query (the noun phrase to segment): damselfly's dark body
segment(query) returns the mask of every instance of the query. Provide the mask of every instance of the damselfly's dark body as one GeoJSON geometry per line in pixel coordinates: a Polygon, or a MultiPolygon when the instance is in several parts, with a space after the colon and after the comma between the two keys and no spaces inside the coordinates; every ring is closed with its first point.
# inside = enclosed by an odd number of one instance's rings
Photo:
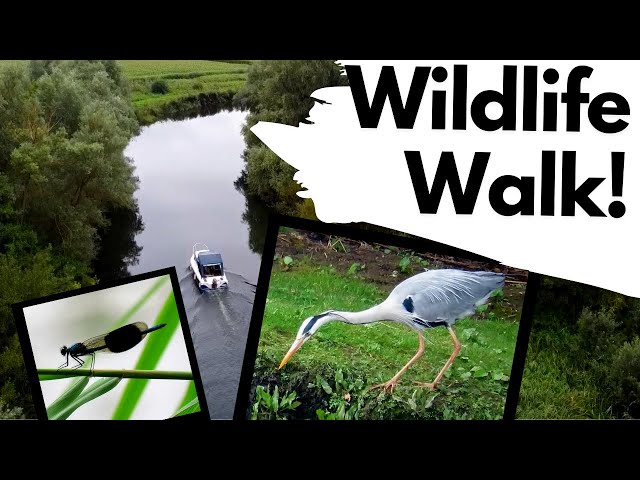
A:
{"type": "Polygon", "coordinates": [[[86,362],[78,357],[89,355],[94,356],[96,352],[105,352],[118,353],[126,351],[137,345],[149,333],[164,327],[167,324],[160,324],[149,328],[147,324],[143,322],[134,322],[102,335],[96,336],[82,342],[76,343],[69,347],[63,346],[61,349],[61,354],[66,357],[66,362],[58,368],[63,368],[68,366],[70,357],[78,363],[74,368],[79,368],[86,362]]]}

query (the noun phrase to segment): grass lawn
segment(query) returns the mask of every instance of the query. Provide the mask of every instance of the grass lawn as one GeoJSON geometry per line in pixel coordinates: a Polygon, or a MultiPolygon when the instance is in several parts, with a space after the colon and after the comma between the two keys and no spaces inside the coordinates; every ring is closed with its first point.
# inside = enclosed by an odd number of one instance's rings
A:
{"type": "MultiPolygon", "coordinates": [[[[392,322],[379,322],[367,325],[352,325],[334,322],[324,326],[298,351],[281,371],[277,370],[278,364],[290,346],[302,321],[306,318],[329,309],[346,310],[360,310],[368,308],[386,298],[388,292],[355,276],[336,272],[331,266],[319,264],[308,258],[298,258],[288,269],[276,261],[273,267],[259,344],[256,373],[269,383],[275,375],[283,396],[288,392],[286,384],[306,385],[295,378],[302,376],[311,382],[310,390],[327,382],[332,394],[324,400],[329,411],[338,406],[337,391],[345,398],[351,397],[350,403],[361,401],[361,418],[502,418],[518,327],[517,319],[503,319],[497,313],[499,309],[490,308],[482,319],[464,319],[456,323],[454,330],[462,344],[462,351],[435,392],[415,387],[412,380],[429,382],[433,380],[453,350],[452,340],[445,328],[436,328],[425,332],[426,347],[425,356],[407,371],[393,395],[369,391],[369,386],[387,381],[415,354],[418,344],[417,334],[406,327],[392,322]],[[368,411],[374,403],[377,412],[368,411]],[[337,385],[344,376],[344,386],[337,385]]],[[[308,393],[298,390],[303,404],[308,393]]]]}

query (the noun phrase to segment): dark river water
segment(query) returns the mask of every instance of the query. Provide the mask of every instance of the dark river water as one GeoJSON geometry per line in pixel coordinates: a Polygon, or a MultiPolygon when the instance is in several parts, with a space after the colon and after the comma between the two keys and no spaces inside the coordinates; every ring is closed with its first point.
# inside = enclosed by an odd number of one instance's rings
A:
{"type": "MultiPolygon", "coordinates": [[[[241,155],[245,146],[241,131],[246,113],[234,111],[187,120],[159,122],[144,128],[126,149],[125,154],[134,160],[141,186],[136,194],[144,230],[133,237],[140,250],[137,264],[128,267],[129,273],[136,274],[170,266],[176,267],[211,417],[218,419],[232,418],[261,258],[250,246],[250,225],[246,220],[247,202],[242,192],[235,188],[234,183],[239,177],[244,165],[241,155]],[[202,242],[222,254],[230,288],[223,292],[200,294],[188,269],[188,262],[195,242],[202,242]]],[[[254,224],[266,221],[252,210],[249,216],[254,224]]],[[[256,225],[253,230],[260,232],[264,226],[256,225]]]]}

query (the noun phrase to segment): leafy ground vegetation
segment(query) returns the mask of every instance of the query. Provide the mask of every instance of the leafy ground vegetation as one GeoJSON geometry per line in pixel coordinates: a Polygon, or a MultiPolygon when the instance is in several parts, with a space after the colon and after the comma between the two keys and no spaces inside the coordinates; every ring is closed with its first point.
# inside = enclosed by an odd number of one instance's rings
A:
{"type": "Polygon", "coordinates": [[[517,414],[518,418],[580,419],[589,418],[640,418],[640,300],[589,286],[550,277],[543,277],[536,305],[517,414]]]}
{"type": "Polygon", "coordinates": [[[412,381],[432,381],[452,351],[452,342],[445,328],[426,331],[426,352],[424,358],[412,367],[392,394],[370,390],[371,386],[388,380],[413,356],[417,348],[417,334],[403,326],[388,321],[356,326],[334,322],[323,327],[302,347],[281,371],[277,367],[290,346],[303,319],[329,309],[358,310],[367,308],[383,300],[398,282],[426,268],[461,266],[472,269],[497,267],[470,262],[460,266],[459,260],[334,237],[318,237],[301,231],[289,230],[280,233],[273,266],[254,375],[249,417],[259,419],[495,419],[502,417],[517,334],[526,278],[521,271],[512,273],[522,280],[508,283],[503,291],[498,291],[490,304],[479,308],[477,316],[458,321],[454,328],[463,345],[460,355],[449,370],[437,391],[433,392],[415,386],[412,381]]]}

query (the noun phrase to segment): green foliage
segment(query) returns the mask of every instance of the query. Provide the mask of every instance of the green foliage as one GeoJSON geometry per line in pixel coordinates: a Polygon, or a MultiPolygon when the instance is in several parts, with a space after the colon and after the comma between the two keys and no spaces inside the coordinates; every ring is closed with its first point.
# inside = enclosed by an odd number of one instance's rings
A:
{"type": "Polygon", "coordinates": [[[359,269],[363,269],[365,265],[361,265],[359,262],[355,262],[351,264],[347,271],[347,274],[350,275],[355,275],[359,269]]]}
{"type": "Polygon", "coordinates": [[[401,258],[398,264],[398,267],[402,273],[407,273],[411,271],[410,265],[411,263],[411,257],[407,255],[402,257],[401,258]]]}
{"type": "Polygon", "coordinates": [[[177,410],[173,417],[177,417],[195,413],[200,411],[200,406],[199,401],[197,396],[191,399],[187,404],[177,410]]]}
{"type": "MultiPolygon", "coordinates": [[[[411,381],[432,381],[452,351],[452,340],[445,329],[431,329],[426,334],[427,348],[425,357],[412,366],[402,379],[393,394],[370,390],[371,386],[388,380],[415,354],[417,343],[416,334],[402,325],[389,322],[380,322],[357,326],[334,322],[322,327],[295,355],[282,370],[276,369],[296,334],[302,319],[330,308],[340,310],[362,310],[382,301],[389,293],[347,272],[343,275],[309,257],[296,256],[296,269],[285,271],[280,268],[272,269],[269,292],[264,315],[254,377],[255,386],[278,386],[280,397],[295,392],[301,404],[294,412],[288,412],[287,418],[352,419],[431,419],[454,418],[494,419],[502,416],[518,327],[517,320],[502,318],[498,315],[483,320],[465,319],[458,322],[455,327],[463,346],[461,353],[443,379],[441,390],[434,392],[415,387],[411,381]]],[[[254,407],[258,399],[254,397],[251,402],[254,407]]]]}
{"type": "Polygon", "coordinates": [[[89,265],[96,252],[96,231],[107,224],[104,213],[114,207],[131,208],[137,183],[130,160],[124,157],[123,150],[139,128],[129,101],[127,86],[115,61],[51,61],[47,60],[0,65],[0,286],[0,398],[8,405],[22,406],[27,417],[35,416],[10,306],[14,303],[92,284],[94,280],[89,277],[89,265]]]}
{"type": "MultiPolygon", "coordinates": [[[[136,364],[135,369],[140,370],[152,370],[156,368],[175,332],[179,329],[180,325],[179,316],[173,291],[171,291],[158,315],[154,324],[159,324],[164,323],[168,325],[164,329],[164,335],[151,335],[146,341],[144,347],[136,364]]],[[[137,379],[128,382],[124,389],[121,399],[114,412],[113,419],[120,420],[129,419],[133,412],[147,385],[148,380],[144,379],[137,379]]]]}
{"type": "Polygon", "coordinates": [[[137,186],[132,164],[123,155],[123,151],[132,135],[137,132],[138,125],[111,63],[109,72],[102,62],[61,61],[47,64],[43,74],[32,80],[25,70],[0,69],[0,103],[4,103],[3,115],[11,119],[0,127],[0,169],[11,187],[12,207],[19,224],[28,224],[43,242],[50,243],[72,260],[88,263],[95,254],[95,230],[106,223],[102,212],[110,206],[133,206],[132,196],[137,186]]]}
{"type": "Polygon", "coordinates": [[[76,399],[80,396],[88,384],[90,379],[88,375],[83,377],[78,377],[71,381],[67,387],[59,397],[51,403],[47,409],[47,416],[51,419],[55,419],[76,399]]]}
{"type": "Polygon", "coordinates": [[[613,407],[619,415],[625,417],[640,418],[640,337],[637,337],[630,343],[626,341],[613,357],[611,363],[609,382],[612,394],[613,407]]]}
{"type": "Polygon", "coordinates": [[[245,153],[246,166],[244,180],[247,193],[257,196],[268,205],[282,212],[290,212],[299,208],[303,202],[296,194],[300,187],[292,178],[295,172],[294,168],[281,160],[254,135],[250,132],[250,128],[260,121],[277,122],[296,126],[300,123],[304,123],[315,101],[309,96],[319,88],[345,84],[346,77],[340,75],[340,69],[332,60],[272,60],[254,62],[248,70],[246,86],[237,94],[236,103],[251,109],[246,125],[243,131],[248,148],[245,153]]]}
{"type": "Polygon", "coordinates": [[[50,407],[47,411],[48,418],[51,420],[65,420],[79,408],[83,405],[105,394],[117,386],[122,379],[117,377],[109,378],[101,378],[96,380],[87,388],[85,388],[90,377],[79,377],[79,379],[85,379],[85,381],[72,382],[70,386],[50,407]]]}
{"type": "Polygon", "coordinates": [[[0,254],[0,322],[0,397],[9,405],[21,406],[28,417],[33,418],[35,414],[30,397],[30,388],[10,306],[18,302],[80,287],[74,278],[77,273],[71,265],[66,268],[59,266],[60,260],[55,258],[51,249],[42,250],[30,255],[18,255],[15,248],[11,248],[7,254],[0,254]]]}
{"type": "Polygon", "coordinates": [[[157,79],[159,80],[154,80],[151,84],[150,89],[151,93],[156,94],[163,95],[168,93],[169,91],[169,87],[167,82],[163,79],[157,79]]]}
{"type": "Polygon", "coordinates": [[[278,386],[275,386],[272,395],[268,386],[266,390],[263,386],[259,385],[256,389],[255,396],[256,399],[252,406],[251,420],[261,419],[262,420],[286,420],[288,411],[295,410],[301,403],[296,400],[297,395],[296,392],[290,392],[288,395],[280,396],[278,386]]]}
{"type": "Polygon", "coordinates": [[[16,407],[11,408],[6,406],[2,400],[0,400],[0,420],[17,419],[26,419],[22,412],[22,408],[16,407]]]}
{"type": "Polygon", "coordinates": [[[605,309],[595,312],[586,307],[582,312],[576,325],[576,332],[578,340],[576,344],[577,349],[574,353],[578,359],[596,365],[600,365],[602,361],[610,357],[616,349],[617,345],[621,344],[622,340],[617,330],[620,324],[615,318],[611,310],[605,309]]]}
{"type": "Polygon", "coordinates": [[[637,395],[634,378],[640,378],[636,369],[637,341],[640,336],[639,300],[588,286],[544,276],[534,314],[534,320],[521,391],[518,412],[518,418],[602,418],[639,417],[640,411],[635,408],[637,395]]]}

